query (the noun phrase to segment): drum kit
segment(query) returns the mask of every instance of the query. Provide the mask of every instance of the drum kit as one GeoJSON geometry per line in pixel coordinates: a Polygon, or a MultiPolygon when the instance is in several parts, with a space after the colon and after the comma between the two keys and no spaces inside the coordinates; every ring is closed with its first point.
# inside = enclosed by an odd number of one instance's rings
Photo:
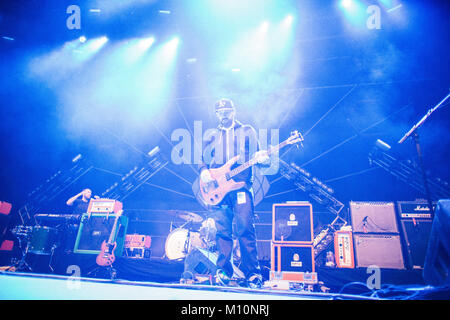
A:
{"type": "Polygon", "coordinates": [[[27,269],[32,272],[32,268],[26,263],[26,259],[29,253],[39,256],[50,256],[49,266],[52,271],[52,259],[56,249],[64,246],[64,242],[69,235],[67,225],[72,225],[78,223],[79,215],[49,214],[37,214],[35,216],[36,224],[32,226],[24,225],[18,225],[11,230],[11,233],[17,238],[19,247],[21,252],[21,257],[13,259],[13,267],[17,270],[27,269]]]}
{"type": "MultiPolygon", "coordinates": [[[[216,241],[216,235],[217,231],[215,221],[211,218],[204,218],[200,215],[192,212],[177,210],[170,210],[166,212],[185,221],[180,227],[173,228],[173,223],[171,226],[170,232],[165,240],[164,257],[170,260],[179,260],[183,259],[196,248],[201,248],[213,252],[217,250],[216,241]]],[[[30,267],[25,260],[29,253],[42,256],[48,256],[53,257],[56,249],[63,246],[64,242],[63,240],[65,232],[61,225],[74,224],[77,217],[65,215],[43,215],[36,215],[40,221],[44,223],[49,221],[58,222],[59,226],[46,226],[38,224],[31,226],[20,225],[11,230],[18,240],[19,246],[22,252],[22,257],[14,261],[15,269],[27,269],[32,272],[30,267]]],[[[52,270],[53,268],[49,265],[52,270]]]]}
{"type": "Polygon", "coordinates": [[[209,218],[205,219],[201,216],[195,213],[184,211],[174,211],[173,214],[186,221],[184,224],[179,227],[172,229],[167,238],[165,244],[165,257],[170,260],[175,260],[184,259],[194,248],[202,248],[211,251],[215,251],[216,245],[215,239],[217,230],[213,219],[209,218]]]}
{"type": "MultiPolygon", "coordinates": [[[[167,238],[165,244],[165,257],[170,260],[180,260],[186,258],[186,256],[196,248],[201,248],[211,252],[216,252],[217,250],[216,236],[217,230],[215,222],[211,217],[205,219],[201,216],[192,212],[180,211],[175,211],[170,213],[172,213],[186,221],[182,226],[172,229],[167,238]]],[[[233,246],[232,259],[238,264],[241,258],[239,243],[237,239],[233,239],[233,246]]]]}
{"type": "MultiPolygon", "coordinates": [[[[11,230],[12,234],[16,236],[18,240],[19,247],[21,251],[21,255],[20,259],[13,259],[13,269],[20,270],[26,269],[30,271],[33,271],[31,267],[27,264],[26,259],[29,253],[37,255],[53,256],[55,250],[58,246],[58,229],[50,227],[37,225],[35,226],[27,226],[19,225],[11,230]]],[[[51,260],[49,266],[52,270],[51,260]]]]}

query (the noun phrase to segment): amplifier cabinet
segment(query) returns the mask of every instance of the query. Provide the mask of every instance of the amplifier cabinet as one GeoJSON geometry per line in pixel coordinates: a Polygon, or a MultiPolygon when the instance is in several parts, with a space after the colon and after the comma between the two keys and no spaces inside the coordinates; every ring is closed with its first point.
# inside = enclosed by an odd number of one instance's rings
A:
{"type": "Polygon", "coordinates": [[[335,260],[337,268],[355,268],[354,257],[354,253],[352,231],[336,231],[334,235],[334,244],[335,260]]]}
{"type": "MultiPolygon", "coordinates": [[[[74,248],[74,253],[95,254],[99,254],[101,249],[102,241],[108,241],[116,218],[116,214],[111,214],[93,213],[89,218],[89,214],[83,214],[80,223],[74,248]]],[[[122,256],[128,223],[128,217],[121,215],[118,221],[114,238],[117,244],[115,251],[115,256],[122,256]]]]}
{"type": "Polygon", "coordinates": [[[271,270],[275,272],[315,272],[315,268],[314,249],[312,245],[283,244],[272,243],[271,250],[271,270]]]}
{"type": "Polygon", "coordinates": [[[354,233],[383,233],[394,234],[399,233],[394,203],[392,202],[355,202],[351,201],[350,204],[351,220],[354,233]]]}
{"type": "Polygon", "coordinates": [[[87,212],[90,213],[118,213],[121,209],[122,211],[123,206],[122,202],[112,199],[98,198],[100,199],[92,199],[90,200],[87,212]]]}
{"type": "MultiPolygon", "coordinates": [[[[432,219],[432,214],[430,211],[427,201],[397,201],[399,215],[401,219],[432,219]]],[[[435,210],[436,204],[432,202],[433,210],[435,210]]]]}
{"type": "Polygon", "coordinates": [[[402,229],[406,250],[408,267],[414,269],[423,269],[430,235],[432,226],[432,219],[401,219],[401,223],[402,229]]]}
{"type": "Polygon", "coordinates": [[[147,235],[133,234],[127,234],[125,238],[125,248],[140,248],[138,247],[146,248],[150,248],[151,246],[151,237],[147,235]]]}
{"type": "Polygon", "coordinates": [[[401,243],[400,236],[395,234],[390,235],[386,234],[353,234],[356,260],[356,267],[362,267],[377,266],[381,268],[396,269],[404,269],[405,267],[401,243]]]}
{"type": "Polygon", "coordinates": [[[272,211],[272,242],[275,243],[308,244],[308,245],[313,243],[314,236],[313,231],[313,226],[312,205],[308,202],[294,202],[292,203],[273,204],[272,211]]]}

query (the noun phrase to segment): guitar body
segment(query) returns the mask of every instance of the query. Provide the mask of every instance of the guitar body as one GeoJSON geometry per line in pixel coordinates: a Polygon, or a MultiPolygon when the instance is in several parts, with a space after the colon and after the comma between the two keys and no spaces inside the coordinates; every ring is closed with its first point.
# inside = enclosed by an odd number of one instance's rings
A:
{"type": "Polygon", "coordinates": [[[96,263],[100,266],[109,266],[113,264],[115,260],[115,257],[114,252],[117,246],[117,242],[111,243],[109,243],[105,241],[104,240],[101,246],[101,251],[97,257],[96,259],[96,263]]]}
{"type": "MultiPolygon", "coordinates": [[[[212,181],[206,183],[199,179],[198,178],[199,184],[200,194],[203,202],[207,205],[216,205],[220,203],[229,192],[243,188],[245,186],[245,182],[235,182],[232,178],[236,175],[257,163],[257,160],[252,159],[232,170],[230,169],[237,161],[240,156],[238,155],[231,159],[220,168],[209,169],[212,181]]],[[[290,144],[301,143],[304,139],[298,131],[295,131],[291,133],[290,137],[278,145],[267,150],[267,155],[269,155],[275,151],[280,149],[290,144]]]]}
{"type": "Polygon", "coordinates": [[[213,181],[206,183],[201,180],[199,180],[200,191],[202,196],[202,200],[209,205],[216,205],[220,203],[229,192],[243,188],[245,186],[245,182],[236,182],[232,179],[226,176],[231,171],[231,167],[237,160],[240,156],[236,156],[231,159],[225,164],[222,167],[214,169],[209,169],[213,181]]]}

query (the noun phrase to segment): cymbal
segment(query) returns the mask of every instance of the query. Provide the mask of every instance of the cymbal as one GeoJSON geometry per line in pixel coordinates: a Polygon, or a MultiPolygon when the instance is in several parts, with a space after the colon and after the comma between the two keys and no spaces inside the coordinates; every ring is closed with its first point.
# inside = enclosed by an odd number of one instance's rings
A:
{"type": "Polygon", "coordinates": [[[197,222],[201,222],[203,221],[203,217],[195,213],[191,212],[184,211],[186,212],[181,212],[177,215],[182,219],[183,219],[187,221],[197,222]]]}

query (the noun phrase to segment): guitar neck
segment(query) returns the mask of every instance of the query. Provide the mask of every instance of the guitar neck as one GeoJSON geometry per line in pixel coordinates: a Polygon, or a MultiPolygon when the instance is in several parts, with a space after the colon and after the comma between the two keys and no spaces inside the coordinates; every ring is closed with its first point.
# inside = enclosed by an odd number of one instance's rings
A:
{"type": "Polygon", "coordinates": [[[113,243],[115,231],[116,231],[118,220],[120,217],[120,215],[117,215],[115,219],[113,227],[110,234],[108,242],[109,244],[113,243]]]}
{"type": "MultiPolygon", "coordinates": [[[[229,172],[229,177],[231,178],[252,166],[256,164],[258,160],[254,159],[252,159],[237,167],[229,172]]],[[[281,143],[276,146],[270,147],[267,151],[268,155],[269,155],[279,150],[287,145],[288,145],[288,139],[281,143]]]]}

